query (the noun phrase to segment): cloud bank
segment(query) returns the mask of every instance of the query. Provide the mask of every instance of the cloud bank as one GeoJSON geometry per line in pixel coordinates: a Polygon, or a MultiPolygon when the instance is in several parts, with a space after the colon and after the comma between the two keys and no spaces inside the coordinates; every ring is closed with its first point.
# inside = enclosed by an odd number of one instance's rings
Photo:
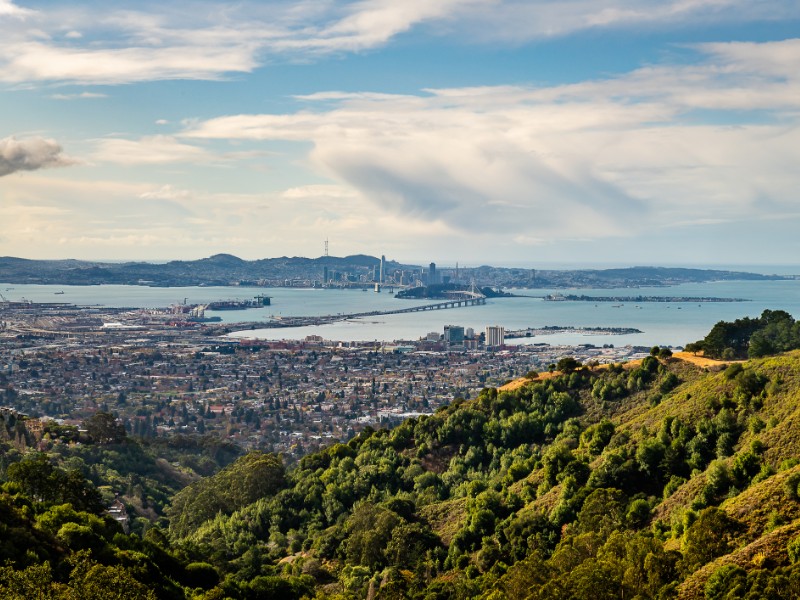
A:
{"type": "Polygon", "coordinates": [[[628,236],[695,223],[718,223],[799,215],[796,193],[800,175],[792,166],[800,163],[800,73],[795,68],[800,39],[760,44],[740,43],[698,45],[698,63],[647,67],[613,78],[552,87],[509,86],[431,90],[415,95],[328,92],[303,97],[310,109],[286,114],[234,115],[203,121],[184,133],[184,139],[277,140],[312,142],[310,161],[320,173],[354,189],[380,210],[406,219],[434,223],[451,232],[476,236],[504,233],[529,243],[628,236]]]}
{"type": "Polygon", "coordinates": [[[0,177],[23,171],[34,171],[45,168],[60,167],[75,164],[74,160],[64,155],[61,146],[53,140],[40,137],[36,137],[19,140],[14,137],[7,137],[0,140],[0,177]]]}

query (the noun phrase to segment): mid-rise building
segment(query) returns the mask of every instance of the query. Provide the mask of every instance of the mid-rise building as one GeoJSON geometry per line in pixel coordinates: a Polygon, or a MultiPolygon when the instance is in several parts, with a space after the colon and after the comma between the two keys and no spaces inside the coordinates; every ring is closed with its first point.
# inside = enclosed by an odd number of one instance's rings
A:
{"type": "Polygon", "coordinates": [[[462,326],[448,325],[444,327],[444,341],[451,346],[463,346],[464,342],[464,327],[462,326]]]}
{"type": "Polygon", "coordinates": [[[488,347],[504,346],[504,339],[505,331],[503,326],[487,326],[485,336],[485,345],[488,347]]]}

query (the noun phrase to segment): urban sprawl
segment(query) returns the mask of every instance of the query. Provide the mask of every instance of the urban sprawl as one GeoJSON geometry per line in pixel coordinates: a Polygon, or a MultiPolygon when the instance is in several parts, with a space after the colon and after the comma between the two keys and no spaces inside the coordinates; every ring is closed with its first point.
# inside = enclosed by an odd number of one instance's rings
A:
{"type": "Polygon", "coordinates": [[[230,338],[231,326],[186,321],[180,307],[140,310],[7,302],[0,304],[0,407],[28,417],[28,430],[36,430],[35,421],[79,425],[98,411],[113,412],[131,435],[150,436],[177,434],[211,434],[249,448],[273,450],[295,458],[338,439],[348,439],[364,428],[390,426],[408,416],[429,413],[459,397],[474,398],[482,388],[498,386],[511,379],[547,369],[561,358],[570,355],[583,362],[617,362],[638,357],[645,349],[632,347],[556,346],[541,344],[505,346],[503,327],[491,326],[481,333],[453,325],[415,340],[392,343],[342,343],[311,336],[301,341],[259,341],[230,338]]]}

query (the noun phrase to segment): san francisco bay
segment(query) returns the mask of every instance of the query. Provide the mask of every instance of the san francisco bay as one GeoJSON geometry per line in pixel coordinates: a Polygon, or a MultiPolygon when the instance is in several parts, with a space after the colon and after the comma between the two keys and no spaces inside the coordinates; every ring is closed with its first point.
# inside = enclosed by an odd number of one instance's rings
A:
{"type": "Polygon", "coordinates": [[[154,308],[180,303],[208,303],[216,300],[250,299],[262,293],[272,297],[271,305],[262,308],[232,311],[207,311],[207,316],[219,316],[225,324],[247,324],[231,336],[264,339],[302,339],[309,335],[320,335],[326,339],[344,341],[372,341],[415,340],[433,331],[440,332],[446,324],[461,325],[481,331],[488,325],[501,325],[507,329],[540,328],[545,326],[599,328],[626,327],[639,329],[643,333],[620,335],[563,332],[511,340],[507,343],[602,344],[650,346],[655,344],[679,346],[703,337],[717,321],[758,316],[764,309],[785,310],[796,317],[800,314],[800,280],[778,281],[734,281],[686,284],[669,287],[553,290],[549,289],[513,290],[517,297],[488,299],[486,305],[353,319],[324,325],[274,329],[260,329],[259,324],[276,318],[346,314],[373,311],[388,311],[420,305],[427,301],[397,299],[389,292],[331,289],[225,287],[178,287],[170,288],[114,285],[76,286],[0,284],[0,293],[10,301],[54,302],[115,307],[154,308]],[[664,297],[741,299],[745,302],[636,302],[546,301],[541,298],[549,293],[599,297],[664,297]]]}

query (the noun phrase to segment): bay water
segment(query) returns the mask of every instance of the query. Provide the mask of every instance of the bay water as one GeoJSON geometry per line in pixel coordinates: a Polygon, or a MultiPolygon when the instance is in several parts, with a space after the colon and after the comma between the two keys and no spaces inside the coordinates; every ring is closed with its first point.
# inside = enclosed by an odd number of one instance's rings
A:
{"type": "Polygon", "coordinates": [[[325,325],[292,328],[262,329],[257,324],[277,317],[330,315],[392,310],[420,305],[427,301],[397,299],[389,292],[331,289],[222,287],[179,287],[167,288],[113,285],[83,286],[0,284],[0,293],[10,301],[56,302],[113,307],[162,308],[178,303],[203,304],[218,300],[251,299],[260,293],[272,296],[271,306],[247,310],[206,312],[206,316],[218,316],[227,324],[246,323],[242,331],[231,334],[235,337],[266,339],[302,339],[309,335],[319,335],[328,340],[347,341],[374,341],[416,340],[430,332],[442,332],[445,325],[460,325],[482,331],[489,325],[500,325],[508,329],[540,328],[548,326],[571,327],[627,327],[639,329],[643,333],[619,335],[580,333],[556,333],[507,341],[511,343],[590,344],[681,346],[704,337],[713,325],[720,320],[731,321],[745,316],[756,317],[765,309],[784,310],[800,318],[800,280],[780,281],[732,281],[684,284],[671,287],[549,290],[511,290],[522,297],[488,299],[485,305],[353,319],[325,325]],[[743,302],[635,302],[545,301],[540,297],[550,293],[595,296],[711,297],[747,300],[743,302]]]}

